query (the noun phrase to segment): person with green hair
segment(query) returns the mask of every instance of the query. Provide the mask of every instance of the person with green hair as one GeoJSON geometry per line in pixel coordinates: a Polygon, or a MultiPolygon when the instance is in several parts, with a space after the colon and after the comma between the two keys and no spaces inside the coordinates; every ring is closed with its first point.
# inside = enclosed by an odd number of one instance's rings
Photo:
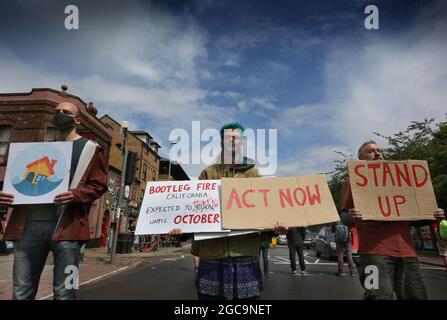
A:
{"type": "MultiPolygon", "coordinates": [[[[194,245],[196,254],[200,257],[200,263],[195,282],[199,300],[225,300],[259,299],[263,289],[262,278],[259,260],[260,236],[259,231],[247,234],[195,241],[194,245]]],[[[238,122],[224,124],[220,132],[222,150],[219,163],[213,164],[203,170],[199,176],[199,180],[221,179],[222,177],[237,178],[256,178],[261,176],[255,166],[254,161],[243,156],[243,133],[246,129],[238,122]]],[[[287,228],[278,222],[273,228],[277,234],[287,234],[287,228]]],[[[170,234],[176,236],[181,235],[181,229],[173,229],[170,234]]]]}

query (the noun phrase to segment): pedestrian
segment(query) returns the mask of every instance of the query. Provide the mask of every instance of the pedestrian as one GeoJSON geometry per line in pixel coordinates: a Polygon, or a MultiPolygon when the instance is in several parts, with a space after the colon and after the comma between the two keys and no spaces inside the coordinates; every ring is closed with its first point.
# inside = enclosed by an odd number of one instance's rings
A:
{"type": "MultiPolygon", "coordinates": [[[[13,288],[13,299],[34,299],[37,293],[41,274],[50,249],[54,255],[53,282],[54,299],[76,299],[76,288],[65,285],[67,276],[72,276],[73,272],[67,273],[67,266],[78,269],[81,253],[81,248],[90,238],[90,234],[88,216],[91,203],[100,197],[107,189],[106,159],[103,149],[95,143],[80,136],[75,127],[81,123],[80,111],[74,103],[68,102],[62,102],[56,106],[56,112],[51,121],[56,128],[58,141],[73,141],[69,190],[58,195],[54,199],[54,203],[46,204],[14,205],[4,236],[5,240],[14,240],[13,288]]],[[[0,205],[10,206],[13,202],[14,195],[0,192],[0,205]]]]}
{"type": "MultiPolygon", "coordinates": [[[[440,217],[440,219],[435,223],[433,227],[435,235],[436,245],[437,243],[438,252],[443,261],[446,271],[447,273],[447,215],[443,210],[439,212],[444,214],[444,217],[440,217]]],[[[447,274],[443,277],[447,278],[447,274]]]]}
{"type": "MultiPolygon", "coordinates": [[[[342,199],[342,212],[341,217],[344,224],[348,226],[357,225],[359,244],[359,261],[358,270],[361,283],[365,290],[363,299],[393,299],[394,293],[399,300],[409,299],[414,300],[427,300],[426,290],[410,231],[411,226],[420,226],[434,223],[430,220],[413,222],[405,221],[362,221],[362,214],[354,205],[349,180],[348,178],[344,183],[342,199]],[[378,286],[365,285],[366,279],[371,280],[372,270],[378,270],[378,286]]],[[[358,151],[358,159],[367,161],[384,160],[382,153],[375,141],[371,140],[362,144],[358,151]]],[[[440,218],[440,213],[439,209],[433,213],[435,218],[440,218]]]]}
{"type": "Polygon", "coordinates": [[[260,233],[260,257],[262,256],[263,263],[263,267],[264,275],[267,276],[269,275],[269,258],[268,251],[270,247],[271,242],[274,235],[271,231],[264,231],[260,233]]]}
{"type": "Polygon", "coordinates": [[[305,235],[305,227],[289,227],[287,234],[287,243],[289,251],[289,255],[291,266],[291,270],[292,274],[297,274],[296,261],[296,254],[298,254],[299,262],[301,271],[301,275],[306,275],[306,270],[303,249],[303,243],[305,235]]]}
{"type": "Polygon", "coordinates": [[[334,234],[335,232],[335,239],[337,252],[337,256],[338,270],[336,274],[338,276],[343,276],[344,258],[344,254],[346,254],[349,269],[351,278],[355,276],[355,267],[352,255],[352,233],[349,227],[344,224],[340,221],[331,224],[331,229],[334,234]]]}
{"type": "MultiPolygon", "coordinates": [[[[199,300],[216,300],[231,299],[238,300],[247,299],[251,300],[259,299],[263,289],[259,258],[260,236],[258,232],[246,234],[196,241],[197,247],[197,253],[200,258],[200,264],[196,279],[196,286],[199,300]]],[[[234,178],[253,178],[261,177],[252,160],[243,156],[243,133],[245,129],[239,122],[225,124],[221,129],[220,134],[222,151],[220,155],[220,162],[204,169],[199,176],[200,180],[219,179],[223,177],[234,178]]],[[[287,228],[278,222],[274,227],[276,233],[285,233],[287,228]]],[[[170,234],[179,237],[182,233],[181,229],[172,229],[170,234]]]]}

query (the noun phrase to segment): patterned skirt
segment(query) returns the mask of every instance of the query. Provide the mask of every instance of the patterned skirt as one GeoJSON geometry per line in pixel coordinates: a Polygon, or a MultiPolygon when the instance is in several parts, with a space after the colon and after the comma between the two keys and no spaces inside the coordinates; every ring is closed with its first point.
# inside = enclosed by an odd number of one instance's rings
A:
{"type": "Polygon", "coordinates": [[[214,260],[201,259],[199,269],[196,280],[197,291],[202,294],[213,296],[218,296],[228,300],[235,299],[243,299],[255,297],[260,295],[262,290],[262,277],[258,257],[234,257],[229,258],[214,260]]]}

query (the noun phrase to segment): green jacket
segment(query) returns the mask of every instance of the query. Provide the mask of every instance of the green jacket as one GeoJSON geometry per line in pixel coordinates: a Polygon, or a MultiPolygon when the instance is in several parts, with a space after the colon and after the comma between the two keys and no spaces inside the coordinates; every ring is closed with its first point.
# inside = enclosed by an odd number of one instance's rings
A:
{"type": "MultiPolygon", "coordinates": [[[[198,241],[194,241],[195,249],[201,259],[221,259],[229,257],[254,256],[259,256],[260,238],[259,233],[251,233],[251,234],[198,241]]],[[[248,163],[230,166],[218,164],[212,165],[203,170],[199,176],[199,180],[221,179],[222,177],[249,178],[260,177],[260,175],[254,164],[248,163]]]]}

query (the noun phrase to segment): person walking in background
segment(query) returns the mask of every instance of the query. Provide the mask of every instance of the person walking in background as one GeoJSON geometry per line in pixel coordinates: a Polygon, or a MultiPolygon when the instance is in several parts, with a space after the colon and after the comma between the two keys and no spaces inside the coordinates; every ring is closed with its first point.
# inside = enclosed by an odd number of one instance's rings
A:
{"type": "MultiPolygon", "coordinates": [[[[270,247],[271,240],[274,235],[273,233],[268,231],[265,231],[260,233],[261,238],[260,241],[260,256],[263,256],[262,257],[263,263],[263,267],[264,275],[267,276],[269,275],[269,261],[268,250],[270,247]]],[[[260,258],[261,261],[261,257],[260,258]]]]}
{"type": "Polygon", "coordinates": [[[336,274],[338,276],[343,276],[344,258],[345,253],[347,258],[351,278],[355,276],[355,268],[353,259],[352,254],[352,234],[350,229],[340,221],[331,224],[331,230],[335,235],[335,239],[337,251],[338,263],[338,270],[336,274]]]}
{"type": "Polygon", "coordinates": [[[305,265],[303,249],[303,243],[305,235],[305,227],[290,227],[287,233],[287,242],[289,250],[289,256],[291,264],[292,274],[297,274],[296,267],[296,253],[298,253],[299,262],[302,276],[306,274],[306,270],[305,265]]]}

